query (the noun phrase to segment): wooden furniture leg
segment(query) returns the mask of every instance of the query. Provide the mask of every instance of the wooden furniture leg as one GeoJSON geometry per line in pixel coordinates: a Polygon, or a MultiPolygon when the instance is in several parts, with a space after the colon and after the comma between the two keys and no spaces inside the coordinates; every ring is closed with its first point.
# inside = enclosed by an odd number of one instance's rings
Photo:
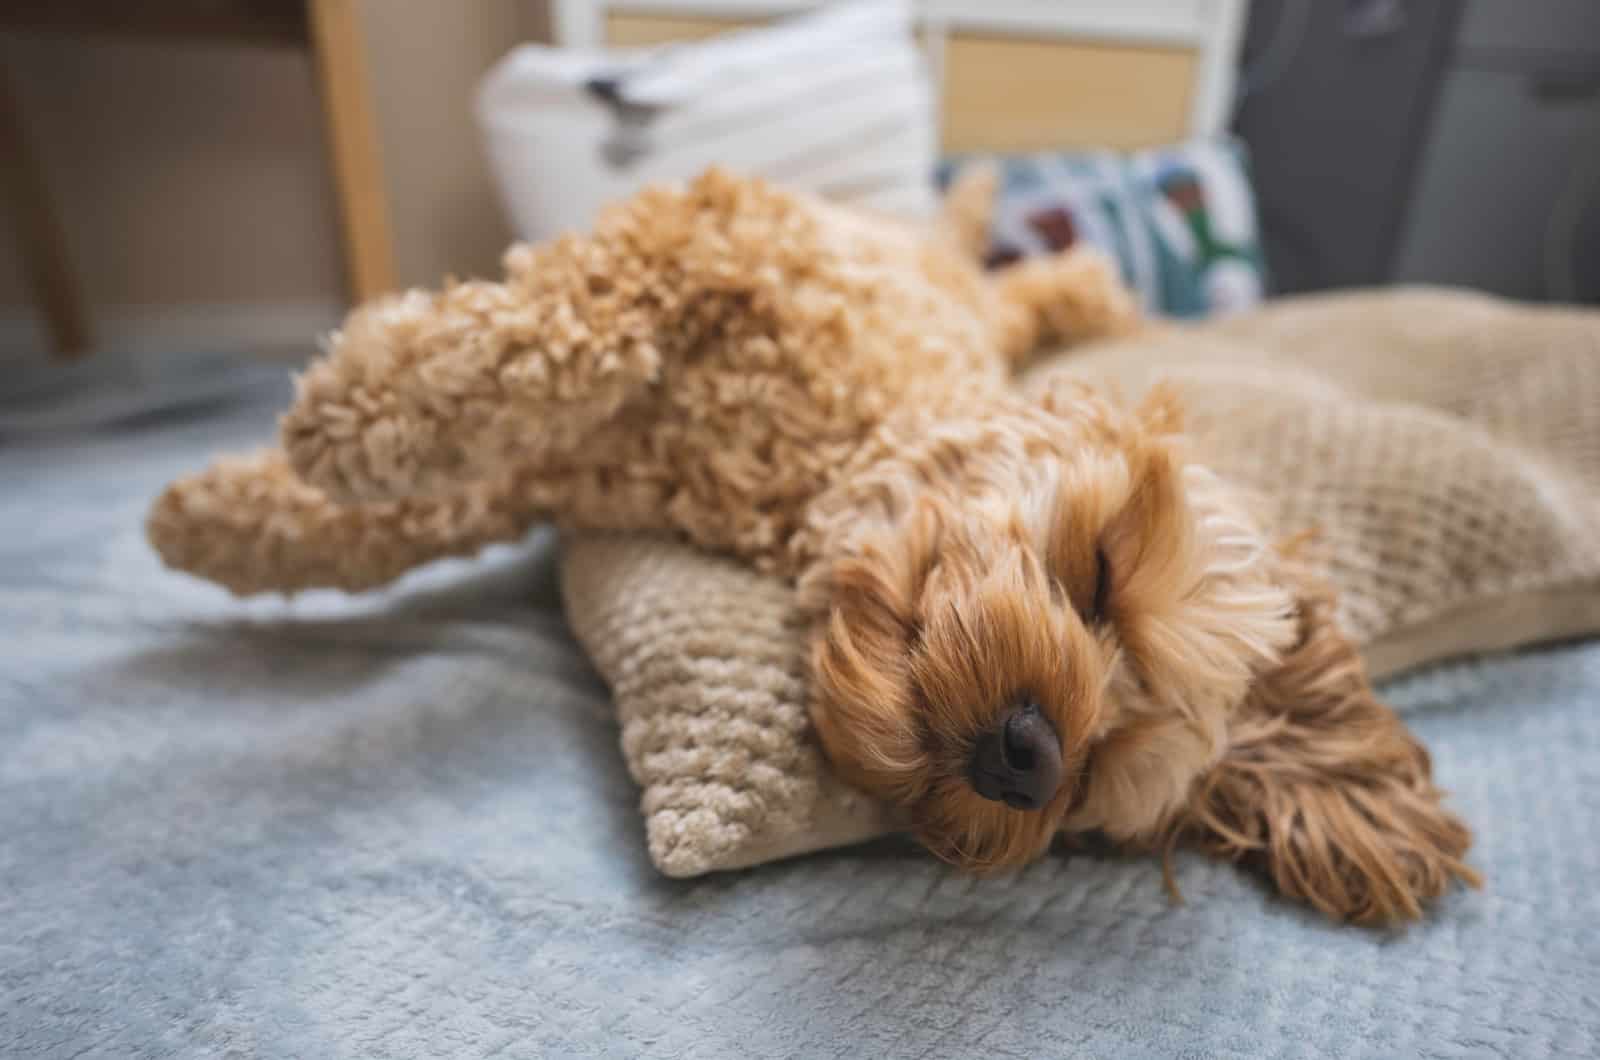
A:
{"type": "Polygon", "coordinates": [[[0,190],[20,243],[23,266],[57,356],[74,357],[85,353],[90,345],[90,332],[82,298],[69,259],[64,234],[55,214],[42,173],[28,145],[8,73],[0,64],[0,190]]]}
{"type": "Polygon", "coordinates": [[[361,23],[360,0],[308,0],[310,37],[320,79],[328,141],[335,176],[351,296],[357,303],[394,290],[395,278],[389,214],[361,23]]]}

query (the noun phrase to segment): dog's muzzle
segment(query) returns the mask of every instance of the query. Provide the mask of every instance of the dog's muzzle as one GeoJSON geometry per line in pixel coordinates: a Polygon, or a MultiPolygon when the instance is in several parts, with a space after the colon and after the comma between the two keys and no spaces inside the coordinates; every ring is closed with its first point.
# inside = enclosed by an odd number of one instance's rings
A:
{"type": "Polygon", "coordinates": [[[1038,810],[1055,796],[1063,777],[1063,759],[1058,734],[1053,724],[1033,702],[1023,702],[1008,708],[997,725],[979,739],[972,758],[970,776],[972,787],[978,795],[1019,810],[1038,810]]]}

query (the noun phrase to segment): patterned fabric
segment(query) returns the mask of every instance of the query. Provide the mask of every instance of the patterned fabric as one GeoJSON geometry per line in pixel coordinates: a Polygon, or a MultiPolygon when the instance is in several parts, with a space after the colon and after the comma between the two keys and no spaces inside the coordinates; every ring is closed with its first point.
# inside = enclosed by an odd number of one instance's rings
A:
{"type": "MultiPolygon", "coordinates": [[[[1146,311],[1166,316],[1192,318],[1235,312],[1259,303],[1264,294],[1264,264],[1244,147],[1236,140],[1195,141],[1127,154],[1106,151],[1012,156],[997,159],[1004,180],[993,223],[989,262],[997,266],[1028,256],[1056,252],[1081,241],[1110,253],[1120,263],[1127,283],[1139,293],[1146,311]]],[[[937,178],[943,186],[968,158],[953,158],[941,165],[937,178]]]]}

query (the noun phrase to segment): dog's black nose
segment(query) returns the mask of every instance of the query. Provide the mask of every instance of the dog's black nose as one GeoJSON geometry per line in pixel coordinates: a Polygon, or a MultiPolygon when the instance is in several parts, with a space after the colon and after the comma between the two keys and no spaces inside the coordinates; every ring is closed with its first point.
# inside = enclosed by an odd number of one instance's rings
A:
{"type": "Polygon", "coordinates": [[[1009,707],[997,725],[978,740],[971,764],[971,784],[978,795],[1021,810],[1035,810],[1045,805],[1056,793],[1063,778],[1063,763],[1058,733],[1048,718],[1031,701],[1009,707]]]}

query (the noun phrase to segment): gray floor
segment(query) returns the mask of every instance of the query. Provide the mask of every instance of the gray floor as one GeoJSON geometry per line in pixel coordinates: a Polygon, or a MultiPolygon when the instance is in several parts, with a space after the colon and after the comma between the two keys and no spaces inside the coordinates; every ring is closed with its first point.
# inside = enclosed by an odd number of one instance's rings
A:
{"type": "Polygon", "coordinates": [[[671,882],[653,873],[603,690],[563,627],[548,540],[428,571],[381,599],[236,603],[209,587],[162,571],[140,537],[143,506],[160,484],[217,449],[265,440],[281,393],[267,403],[85,439],[0,440],[0,1057],[820,1056],[824,1057],[1591,1056],[1600,1050],[1600,647],[1575,647],[1439,671],[1401,683],[1394,695],[1435,750],[1438,771],[1480,833],[1476,857],[1491,890],[1447,900],[1430,921],[1397,936],[1331,928],[1223,867],[1182,860],[1183,908],[1165,903],[1156,866],[1143,861],[1050,859],[1009,880],[972,884],[895,841],[701,881],[671,882]]]}

